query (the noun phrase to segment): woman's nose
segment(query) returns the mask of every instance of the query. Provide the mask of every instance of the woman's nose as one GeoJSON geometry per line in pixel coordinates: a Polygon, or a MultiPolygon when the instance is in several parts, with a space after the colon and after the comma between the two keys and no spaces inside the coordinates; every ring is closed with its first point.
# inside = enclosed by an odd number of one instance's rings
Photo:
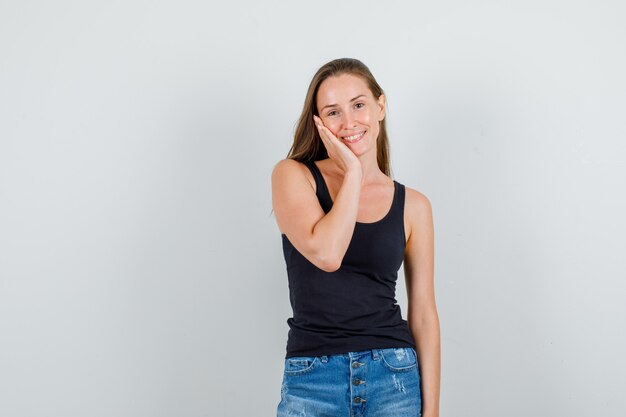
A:
{"type": "Polygon", "coordinates": [[[343,120],[345,129],[346,128],[349,129],[355,126],[356,125],[354,116],[350,113],[344,113],[344,120],[343,120]]]}

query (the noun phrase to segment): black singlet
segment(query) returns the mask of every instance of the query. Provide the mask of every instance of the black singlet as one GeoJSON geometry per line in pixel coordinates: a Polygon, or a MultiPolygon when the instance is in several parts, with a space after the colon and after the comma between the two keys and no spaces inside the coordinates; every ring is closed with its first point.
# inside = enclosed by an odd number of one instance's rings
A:
{"type": "MultiPolygon", "coordinates": [[[[416,347],[406,320],[402,319],[400,307],[396,302],[395,295],[397,273],[403,261],[405,248],[404,212],[405,186],[394,180],[394,196],[390,211],[381,219],[372,223],[356,223],[351,241],[339,269],[333,272],[323,271],[310,262],[296,250],[285,234],[281,234],[289,284],[289,293],[293,316],[286,321],[289,327],[285,358],[297,356],[318,356],[377,348],[402,347],[416,347]]],[[[311,171],[316,181],[316,195],[325,213],[329,212],[333,203],[320,170],[313,161],[306,161],[306,165],[311,171]]]]}

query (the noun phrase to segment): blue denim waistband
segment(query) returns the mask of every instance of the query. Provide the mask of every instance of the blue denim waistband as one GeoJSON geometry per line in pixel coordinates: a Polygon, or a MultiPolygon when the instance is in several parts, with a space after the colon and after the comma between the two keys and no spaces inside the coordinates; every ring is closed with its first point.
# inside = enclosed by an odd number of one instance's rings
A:
{"type": "MultiPolygon", "coordinates": [[[[378,360],[380,355],[380,348],[369,349],[365,350],[334,354],[320,356],[321,362],[326,363],[329,357],[346,357],[352,359],[356,359],[371,355],[373,360],[378,360]]],[[[396,348],[390,348],[393,349],[398,349],[396,348]]]]}

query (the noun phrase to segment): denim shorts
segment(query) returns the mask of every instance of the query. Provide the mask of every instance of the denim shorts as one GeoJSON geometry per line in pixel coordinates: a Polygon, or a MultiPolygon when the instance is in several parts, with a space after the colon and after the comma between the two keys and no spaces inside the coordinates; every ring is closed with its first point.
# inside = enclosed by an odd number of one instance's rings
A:
{"type": "Polygon", "coordinates": [[[415,349],[408,347],[401,348],[385,348],[319,356],[302,356],[285,358],[280,402],[277,407],[277,417],[421,417],[422,407],[419,367],[415,349]]]}

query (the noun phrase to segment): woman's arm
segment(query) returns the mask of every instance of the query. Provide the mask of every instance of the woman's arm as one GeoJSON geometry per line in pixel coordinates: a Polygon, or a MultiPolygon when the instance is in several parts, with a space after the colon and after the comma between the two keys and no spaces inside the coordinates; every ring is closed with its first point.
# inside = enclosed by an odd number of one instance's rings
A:
{"type": "Polygon", "coordinates": [[[405,187],[406,193],[405,209],[408,215],[409,235],[405,252],[404,266],[406,285],[408,297],[408,323],[416,344],[419,363],[422,389],[423,417],[439,417],[440,381],[440,328],[434,293],[434,232],[431,203],[425,195],[415,190],[405,187]]]}
{"type": "Polygon", "coordinates": [[[279,229],[284,233],[292,244],[302,255],[319,268],[328,272],[336,271],[340,267],[352,237],[357,216],[362,174],[359,168],[346,171],[341,187],[329,212],[325,214],[316,197],[316,193],[302,171],[309,169],[293,159],[283,159],[276,164],[272,173],[272,203],[279,229]]]}

